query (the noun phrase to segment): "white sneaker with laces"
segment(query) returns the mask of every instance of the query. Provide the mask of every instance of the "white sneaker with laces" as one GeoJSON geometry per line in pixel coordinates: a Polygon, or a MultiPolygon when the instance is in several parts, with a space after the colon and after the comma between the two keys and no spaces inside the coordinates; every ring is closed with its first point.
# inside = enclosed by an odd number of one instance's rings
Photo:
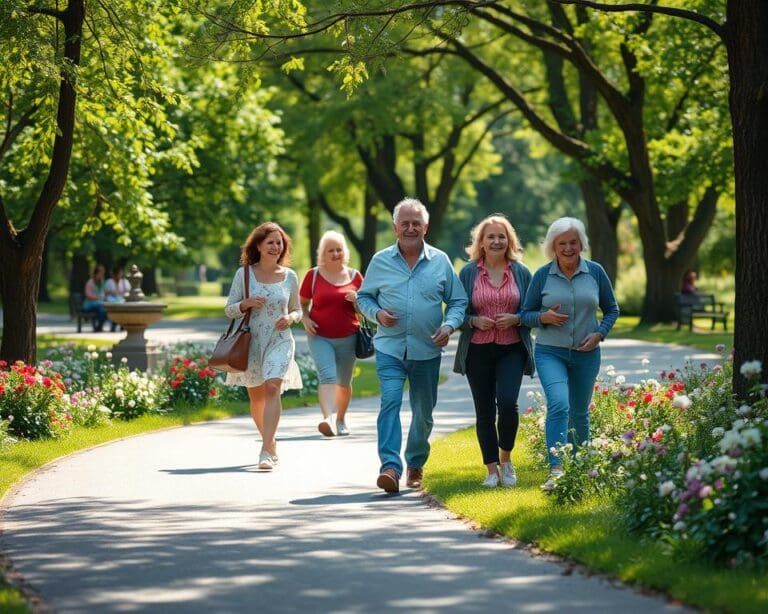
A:
{"type": "Polygon", "coordinates": [[[338,436],[347,436],[350,434],[349,430],[344,421],[337,420],[336,425],[336,432],[338,436]]]}
{"type": "Polygon", "coordinates": [[[258,468],[264,470],[271,470],[274,468],[275,462],[273,459],[272,455],[265,451],[261,451],[259,458],[259,463],[258,468]]]}
{"type": "Polygon", "coordinates": [[[505,487],[515,487],[517,482],[517,478],[516,473],[514,466],[511,461],[501,463],[501,485],[505,487]]]}
{"type": "Polygon", "coordinates": [[[498,486],[499,482],[499,477],[498,473],[493,473],[488,475],[481,485],[487,488],[494,488],[498,486]]]}

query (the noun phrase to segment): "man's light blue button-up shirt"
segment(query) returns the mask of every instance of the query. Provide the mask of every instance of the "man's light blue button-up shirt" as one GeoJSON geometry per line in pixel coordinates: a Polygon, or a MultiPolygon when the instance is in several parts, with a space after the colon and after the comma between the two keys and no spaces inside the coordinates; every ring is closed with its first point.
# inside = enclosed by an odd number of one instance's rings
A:
{"type": "Polygon", "coordinates": [[[417,360],[428,360],[440,355],[442,349],[433,343],[431,336],[444,323],[456,330],[463,321],[468,299],[449,259],[445,253],[425,243],[416,265],[411,269],[396,244],[376,253],[369,264],[363,283],[358,293],[358,305],[363,314],[372,321],[376,322],[376,313],[383,308],[400,318],[390,328],[379,325],[374,340],[376,351],[402,359],[417,360]],[[446,306],[445,317],[443,321],[443,302],[446,306]]]}

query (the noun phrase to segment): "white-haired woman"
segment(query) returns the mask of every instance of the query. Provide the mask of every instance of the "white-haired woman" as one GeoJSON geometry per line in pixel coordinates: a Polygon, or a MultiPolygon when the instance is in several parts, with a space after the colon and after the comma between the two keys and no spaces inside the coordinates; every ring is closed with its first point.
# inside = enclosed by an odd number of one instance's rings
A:
{"type": "Polygon", "coordinates": [[[317,428],[325,436],[334,436],[334,415],[335,417],[335,433],[341,436],[350,435],[346,423],[346,415],[352,392],[351,384],[355,363],[355,338],[360,325],[355,310],[356,294],[364,279],[360,273],[348,267],[349,252],[344,235],[335,231],[328,231],[321,237],[317,252],[317,266],[306,273],[300,289],[300,300],[305,314],[302,321],[308,336],[308,342],[319,376],[318,396],[323,417],[317,428]]]}
{"type": "Polygon", "coordinates": [[[523,325],[540,329],[536,338],[535,364],[547,402],[545,434],[551,474],[542,487],[546,491],[555,489],[557,480],[563,473],[562,461],[553,451],[554,447],[570,441],[575,447],[589,440],[589,406],[600,365],[600,342],[604,340],[619,315],[619,309],[610,280],[601,265],[581,256],[589,247],[584,224],[576,218],[563,217],[550,224],[543,245],[544,253],[551,261],[537,270],[533,277],[524,301],[521,316],[523,325]],[[596,315],[598,306],[603,314],[599,323],[596,315]]]}

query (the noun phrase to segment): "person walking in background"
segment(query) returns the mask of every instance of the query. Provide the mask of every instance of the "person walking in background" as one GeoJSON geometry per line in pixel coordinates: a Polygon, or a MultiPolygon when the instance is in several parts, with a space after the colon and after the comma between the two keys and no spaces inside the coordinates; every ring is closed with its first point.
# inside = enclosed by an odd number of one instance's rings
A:
{"type": "Polygon", "coordinates": [[[352,390],[351,384],[356,361],[355,344],[359,323],[355,308],[357,292],[363,281],[363,275],[347,266],[350,254],[344,236],[336,231],[328,231],[321,237],[317,251],[317,266],[307,272],[302,282],[299,295],[304,313],[302,321],[308,336],[307,341],[319,375],[318,397],[323,418],[317,429],[325,436],[334,436],[334,413],[336,432],[339,436],[350,435],[345,416],[350,402],[352,390]]]}
{"type": "Polygon", "coordinates": [[[256,227],[244,243],[241,254],[241,266],[235,274],[225,309],[226,316],[231,319],[242,318],[248,309],[253,310],[250,320],[251,339],[247,371],[240,373],[227,373],[226,384],[245,386],[249,395],[251,415],[261,436],[262,446],[259,457],[259,469],[272,470],[278,461],[275,438],[282,410],[280,396],[283,390],[302,388],[300,371],[294,359],[295,343],[290,328],[291,324],[300,321],[302,316],[298,292],[298,279],[294,271],[290,269],[291,240],[285,231],[275,222],[266,222],[256,227]],[[249,298],[245,299],[243,278],[244,266],[248,272],[249,298]]]}
{"type": "Polygon", "coordinates": [[[535,364],[547,402],[545,434],[551,474],[542,487],[545,491],[554,489],[558,478],[563,474],[562,460],[553,452],[553,447],[570,441],[575,447],[589,441],[589,406],[596,377],[600,368],[600,342],[605,339],[618,317],[619,309],[610,280],[601,265],[583,258],[581,254],[590,248],[584,225],[579,219],[563,217],[550,224],[543,245],[543,251],[550,262],[536,270],[523,303],[522,324],[531,328],[539,328],[535,349],[535,364]],[[599,306],[603,318],[598,322],[595,311],[599,306]]]}
{"type": "Polygon", "coordinates": [[[96,264],[92,277],[88,279],[84,287],[84,298],[82,306],[83,310],[95,313],[94,332],[101,332],[107,319],[107,313],[104,307],[105,293],[105,267],[101,264],[96,264]]]}
{"type": "Polygon", "coordinates": [[[519,425],[518,400],[523,374],[533,375],[533,353],[530,329],[521,325],[520,307],[531,279],[531,272],[520,261],[521,245],[514,229],[505,216],[497,214],[484,218],[471,232],[471,245],[466,249],[471,261],[461,269],[459,277],[469,299],[455,357],[454,371],[467,376],[474,402],[476,415],[476,432],[487,474],[482,484],[486,487],[514,487],[518,481],[511,456],[519,425]]]}
{"type": "Polygon", "coordinates": [[[420,201],[408,197],[396,205],[393,214],[393,230],[397,238],[395,244],[376,253],[370,263],[358,295],[358,305],[364,315],[380,324],[374,339],[377,373],[381,390],[381,403],[377,422],[378,450],[381,466],[376,485],[388,493],[398,492],[403,466],[401,458],[402,436],[400,412],[405,381],[409,381],[409,397],[412,415],[405,451],[408,487],[420,488],[430,448],[428,440],[433,426],[432,413],[437,401],[437,388],[442,348],[447,344],[453,331],[463,323],[467,300],[466,295],[447,255],[425,242],[429,219],[428,211],[420,201]]]}

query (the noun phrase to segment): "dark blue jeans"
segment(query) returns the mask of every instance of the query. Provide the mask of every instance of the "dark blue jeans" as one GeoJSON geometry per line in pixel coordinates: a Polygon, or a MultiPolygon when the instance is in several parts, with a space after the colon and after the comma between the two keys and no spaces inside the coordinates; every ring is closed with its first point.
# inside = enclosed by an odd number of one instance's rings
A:
{"type": "Polygon", "coordinates": [[[475,405],[477,438],[480,446],[484,464],[499,463],[499,448],[510,452],[514,447],[519,424],[518,399],[527,353],[521,341],[511,345],[483,344],[470,344],[466,364],[466,372],[475,405]]]}

